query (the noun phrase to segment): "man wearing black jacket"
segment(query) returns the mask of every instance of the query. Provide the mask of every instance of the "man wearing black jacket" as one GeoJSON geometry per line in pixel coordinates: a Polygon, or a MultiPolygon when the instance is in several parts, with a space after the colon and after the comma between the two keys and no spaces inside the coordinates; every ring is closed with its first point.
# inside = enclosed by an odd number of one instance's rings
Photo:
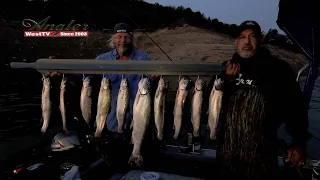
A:
{"type": "MultiPolygon", "coordinates": [[[[223,169],[223,174],[231,176],[242,177],[249,179],[258,179],[277,176],[278,163],[277,130],[282,123],[286,124],[286,129],[292,138],[292,143],[287,151],[287,155],[284,160],[291,163],[291,167],[299,167],[305,163],[306,146],[308,135],[308,108],[305,106],[299,84],[295,80],[295,74],[288,63],[271,56],[269,51],[260,47],[261,35],[261,29],[258,23],[254,21],[245,21],[239,26],[239,30],[236,42],[237,51],[231,60],[223,63],[227,68],[219,77],[224,80],[224,87],[223,104],[220,119],[220,129],[217,136],[218,140],[217,155],[218,162],[220,162],[223,169]]],[[[213,81],[207,87],[212,88],[213,81]]]]}

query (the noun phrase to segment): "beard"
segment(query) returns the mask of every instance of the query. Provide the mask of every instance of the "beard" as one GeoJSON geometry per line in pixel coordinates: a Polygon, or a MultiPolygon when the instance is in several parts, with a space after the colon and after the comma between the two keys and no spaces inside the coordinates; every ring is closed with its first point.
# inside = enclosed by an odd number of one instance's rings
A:
{"type": "Polygon", "coordinates": [[[238,53],[242,58],[249,58],[255,55],[255,52],[254,51],[250,51],[244,50],[238,53]]]}
{"type": "Polygon", "coordinates": [[[243,58],[249,58],[255,55],[256,53],[255,48],[252,46],[246,45],[248,46],[246,46],[239,51],[238,54],[243,58]]]}
{"type": "Polygon", "coordinates": [[[131,55],[131,54],[133,50],[133,45],[128,44],[126,45],[122,45],[118,46],[118,48],[123,54],[124,55],[131,55]]]}
{"type": "Polygon", "coordinates": [[[256,46],[248,43],[247,45],[246,43],[243,47],[239,48],[238,49],[238,54],[243,58],[248,58],[253,57],[256,53],[256,46]]]}

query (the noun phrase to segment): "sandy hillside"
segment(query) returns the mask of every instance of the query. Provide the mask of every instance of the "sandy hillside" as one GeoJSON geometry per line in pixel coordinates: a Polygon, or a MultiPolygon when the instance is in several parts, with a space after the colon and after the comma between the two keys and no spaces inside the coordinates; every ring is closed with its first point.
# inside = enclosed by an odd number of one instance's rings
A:
{"type": "MultiPolygon", "coordinates": [[[[218,62],[222,62],[230,59],[235,51],[234,41],[235,40],[225,35],[194,27],[178,27],[174,30],[162,29],[148,34],[169,56],[174,61],[193,61],[198,62],[203,61],[218,62]]],[[[143,33],[136,33],[136,38],[138,49],[149,54],[153,60],[169,60],[154,43],[143,33]]],[[[307,61],[304,55],[291,52],[274,46],[266,45],[267,48],[271,50],[272,54],[290,63],[295,70],[301,68],[307,61]]]]}
{"type": "MultiPolygon", "coordinates": [[[[235,51],[234,39],[231,38],[226,35],[190,26],[186,27],[179,27],[169,30],[167,28],[158,30],[148,34],[169,56],[174,61],[183,61],[206,62],[216,62],[220,63],[231,58],[235,51]]],[[[84,57],[91,57],[93,58],[102,53],[110,50],[108,47],[108,40],[111,36],[111,33],[93,32],[88,38],[83,39],[80,43],[81,51],[80,55],[84,57]]],[[[135,32],[135,38],[138,50],[148,53],[151,56],[152,60],[160,60],[169,61],[165,54],[143,33],[139,32],[135,32]]],[[[265,45],[272,53],[274,55],[290,63],[293,69],[297,71],[304,66],[307,61],[304,55],[291,52],[275,46],[265,45]]],[[[177,85],[178,85],[178,76],[170,76],[165,78],[170,81],[169,85],[172,90],[172,97],[174,97],[177,85]]],[[[209,77],[202,77],[205,81],[209,81],[209,77]]],[[[194,80],[198,77],[192,75],[191,79],[194,80]]]]}

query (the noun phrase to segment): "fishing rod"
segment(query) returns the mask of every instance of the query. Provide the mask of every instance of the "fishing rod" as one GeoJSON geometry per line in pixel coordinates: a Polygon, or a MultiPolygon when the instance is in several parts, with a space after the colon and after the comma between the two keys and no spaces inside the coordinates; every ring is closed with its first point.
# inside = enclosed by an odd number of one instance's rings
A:
{"type": "MultiPolygon", "coordinates": [[[[158,48],[163,52],[161,53],[164,53],[169,60],[172,61],[173,61],[169,56],[156,42],[145,32],[143,32],[158,48]]],[[[136,24],[134,20],[133,22],[133,20],[130,16],[129,19],[136,25],[138,25],[136,26],[140,29],[142,28],[137,24],[136,24]]]]}
{"type": "MultiPolygon", "coordinates": [[[[145,32],[142,32],[158,47],[162,52],[163,53],[164,53],[169,60],[172,61],[173,61],[169,56],[156,42],[145,32]]],[[[128,17],[130,20],[131,21],[140,29],[143,29],[129,16],[125,16],[128,17]]]]}

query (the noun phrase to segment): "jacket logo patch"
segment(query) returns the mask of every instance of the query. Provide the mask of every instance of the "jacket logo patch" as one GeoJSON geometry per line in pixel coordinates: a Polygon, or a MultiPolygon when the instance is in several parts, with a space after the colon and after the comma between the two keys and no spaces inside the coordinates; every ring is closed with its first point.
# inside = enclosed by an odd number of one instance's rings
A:
{"type": "Polygon", "coordinates": [[[236,85],[244,84],[248,85],[252,85],[253,80],[248,79],[244,79],[240,78],[242,77],[242,75],[240,72],[237,79],[236,77],[236,82],[237,80],[236,85]]]}

